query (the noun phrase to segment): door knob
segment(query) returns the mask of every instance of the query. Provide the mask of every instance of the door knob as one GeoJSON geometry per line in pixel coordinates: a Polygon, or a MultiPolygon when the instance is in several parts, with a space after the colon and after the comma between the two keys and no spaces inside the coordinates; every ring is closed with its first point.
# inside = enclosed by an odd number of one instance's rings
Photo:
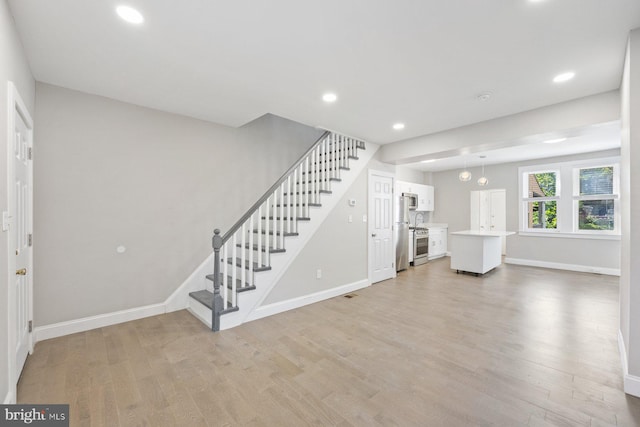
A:
{"type": "Polygon", "coordinates": [[[372,233],[372,237],[376,237],[378,235],[376,233],[372,233]]]}
{"type": "Polygon", "coordinates": [[[23,276],[27,274],[27,269],[25,268],[20,269],[16,270],[16,275],[21,275],[23,276]]]}

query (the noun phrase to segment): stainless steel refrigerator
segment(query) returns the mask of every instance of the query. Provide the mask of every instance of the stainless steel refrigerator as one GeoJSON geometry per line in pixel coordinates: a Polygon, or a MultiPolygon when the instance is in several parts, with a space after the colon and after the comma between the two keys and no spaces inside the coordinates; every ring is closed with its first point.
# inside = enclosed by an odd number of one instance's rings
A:
{"type": "Polygon", "coordinates": [[[407,269],[409,265],[409,256],[408,252],[409,244],[408,240],[409,238],[409,200],[405,197],[401,196],[396,199],[396,206],[394,220],[394,230],[396,245],[396,271],[399,271],[407,269]]]}

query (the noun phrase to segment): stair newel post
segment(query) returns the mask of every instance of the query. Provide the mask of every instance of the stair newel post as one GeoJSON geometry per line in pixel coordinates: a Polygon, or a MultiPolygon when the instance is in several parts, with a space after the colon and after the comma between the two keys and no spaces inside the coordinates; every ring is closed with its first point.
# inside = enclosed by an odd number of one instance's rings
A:
{"type": "Polygon", "coordinates": [[[223,310],[223,300],[220,293],[221,280],[220,273],[220,250],[223,245],[222,237],[219,229],[215,229],[213,238],[212,239],[212,244],[214,251],[214,291],[212,309],[212,331],[220,331],[220,317],[223,310]]]}

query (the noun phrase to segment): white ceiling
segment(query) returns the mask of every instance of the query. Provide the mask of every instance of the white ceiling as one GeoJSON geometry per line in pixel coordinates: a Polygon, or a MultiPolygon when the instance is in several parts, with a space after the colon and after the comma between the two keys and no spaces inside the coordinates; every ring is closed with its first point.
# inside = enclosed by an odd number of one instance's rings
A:
{"type": "Polygon", "coordinates": [[[122,22],[114,11],[120,1],[54,0],[8,0],[36,80],[232,126],[239,126],[268,112],[311,125],[318,125],[378,143],[389,143],[619,88],[628,31],[640,26],[640,0],[549,0],[534,2],[527,0],[326,0],[313,2],[294,0],[251,1],[161,0],[124,0],[141,11],[146,22],[138,27],[122,22]],[[569,70],[577,72],[574,80],[560,85],[551,82],[554,75],[569,70]],[[320,95],[333,90],[339,97],[335,104],[324,104],[320,95]],[[403,131],[394,131],[390,126],[398,120],[407,124],[403,131]],[[487,90],[494,95],[483,103],[476,97],[487,90]]]}
{"type": "Polygon", "coordinates": [[[489,165],[538,159],[615,149],[621,148],[621,129],[620,121],[615,121],[554,133],[553,138],[547,139],[536,136],[526,137],[514,142],[512,146],[504,148],[485,150],[478,146],[472,150],[464,149],[470,153],[462,153],[458,150],[454,150],[429,156],[429,162],[423,162],[411,163],[402,165],[413,169],[433,172],[485,165],[489,165]],[[567,139],[556,143],[548,143],[542,142],[561,138],[563,137],[567,139]]]}

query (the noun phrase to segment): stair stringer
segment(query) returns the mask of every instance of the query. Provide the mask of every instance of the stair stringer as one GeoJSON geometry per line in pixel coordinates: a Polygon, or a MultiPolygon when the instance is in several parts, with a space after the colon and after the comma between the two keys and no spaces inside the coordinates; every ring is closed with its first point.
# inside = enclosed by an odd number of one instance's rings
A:
{"type": "MultiPolygon", "coordinates": [[[[265,299],[276,285],[324,221],[338,204],[360,174],[365,170],[371,159],[380,147],[378,145],[367,142],[366,150],[358,150],[358,160],[352,159],[349,163],[350,170],[342,170],[340,182],[332,182],[331,187],[332,193],[323,196],[321,202],[322,206],[313,208],[310,213],[311,221],[298,223],[299,236],[286,237],[285,244],[286,252],[271,255],[271,270],[255,274],[254,282],[256,289],[252,291],[239,293],[237,298],[238,311],[225,314],[220,318],[220,330],[228,329],[264,316],[263,314],[256,314],[256,310],[260,307],[265,299]]],[[[190,305],[201,304],[194,300],[190,305]]],[[[203,320],[201,315],[195,315],[203,320]]],[[[206,323],[210,326],[211,320],[206,323]]],[[[210,310],[207,309],[210,318],[210,310]]]]}

